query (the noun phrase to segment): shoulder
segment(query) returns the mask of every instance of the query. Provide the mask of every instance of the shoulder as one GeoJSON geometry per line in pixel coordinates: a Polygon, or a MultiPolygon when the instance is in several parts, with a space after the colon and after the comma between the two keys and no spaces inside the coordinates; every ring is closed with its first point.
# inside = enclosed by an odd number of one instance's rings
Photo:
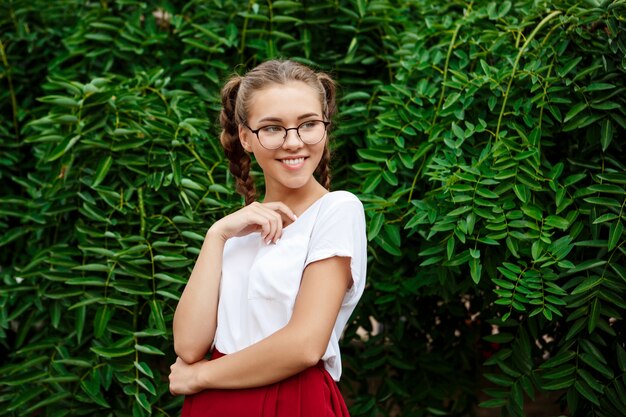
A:
{"type": "Polygon", "coordinates": [[[350,218],[359,219],[365,216],[363,204],[356,195],[348,191],[339,190],[327,193],[322,199],[319,209],[318,216],[318,220],[323,220],[327,221],[331,220],[335,223],[345,221],[346,218],[350,218]]]}
{"type": "Polygon", "coordinates": [[[324,196],[324,205],[328,207],[329,206],[339,205],[346,204],[356,205],[362,209],[363,205],[356,195],[348,191],[342,190],[338,190],[330,192],[324,196]]]}

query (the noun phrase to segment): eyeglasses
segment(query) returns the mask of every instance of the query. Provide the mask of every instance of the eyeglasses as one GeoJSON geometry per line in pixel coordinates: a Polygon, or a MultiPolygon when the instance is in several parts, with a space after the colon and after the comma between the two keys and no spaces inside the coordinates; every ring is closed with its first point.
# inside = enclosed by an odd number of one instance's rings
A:
{"type": "Polygon", "coordinates": [[[255,130],[244,123],[244,126],[257,136],[260,145],[269,150],[273,150],[282,147],[286,139],[289,130],[296,130],[299,139],[305,144],[312,145],[319,143],[324,137],[328,126],[331,122],[318,120],[311,120],[301,123],[298,127],[286,128],[280,125],[267,125],[255,130]]]}

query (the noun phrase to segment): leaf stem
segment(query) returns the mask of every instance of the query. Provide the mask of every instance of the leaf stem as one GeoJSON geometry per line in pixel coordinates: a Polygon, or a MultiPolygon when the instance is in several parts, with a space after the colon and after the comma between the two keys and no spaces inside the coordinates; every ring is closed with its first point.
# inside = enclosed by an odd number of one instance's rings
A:
{"type": "Polygon", "coordinates": [[[461,27],[459,23],[456,27],[451,40],[449,46],[443,71],[443,79],[441,83],[442,87],[440,96],[431,124],[431,129],[429,133],[432,132],[432,128],[435,126],[437,118],[443,102],[446,88],[445,85],[447,79],[449,62],[459,31],[461,27]]]}
{"type": "Polygon", "coordinates": [[[138,190],[139,205],[140,213],[140,236],[144,237],[145,239],[145,231],[146,227],[145,212],[143,194],[143,187],[139,187],[138,190]]]}
{"type": "Polygon", "coordinates": [[[12,108],[13,125],[15,133],[15,139],[18,140],[19,134],[19,126],[17,118],[17,103],[15,91],[13,85],[12,79],[11,70],[9,66],[4,45],[0,39],[0,55],[2,62],[6,69],[7,79],[12,108]]]}
{"type": "Polygon", "coordinates": [[[531,33],[524,43],[522,47],[519,51],[516,57],[506,90],[504,94],[504,98],[498,119],[495,136],[496,142],[499,138],[499,134],[501,125],[509,94],[515,74],[521,58],[530,43],[542,27],[555,17],[562,13],[558,10],[551,13],[543,19],[531,33]]]}

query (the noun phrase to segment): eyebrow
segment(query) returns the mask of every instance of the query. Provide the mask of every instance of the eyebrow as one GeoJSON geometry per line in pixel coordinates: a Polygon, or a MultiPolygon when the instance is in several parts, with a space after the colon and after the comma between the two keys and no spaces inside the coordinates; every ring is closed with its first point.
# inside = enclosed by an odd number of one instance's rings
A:
{"type": "MultiPolygon", "coordinates": [[[[268,121],[273,122],[283,122],[283,119],[276,117],[264,117],[258,121],[259,123],[268,121]]],[[[297,120],[300,120],[315,116],[320,117],[319,114],[315,113],[308,113],[298,116],[297,120]]]]}

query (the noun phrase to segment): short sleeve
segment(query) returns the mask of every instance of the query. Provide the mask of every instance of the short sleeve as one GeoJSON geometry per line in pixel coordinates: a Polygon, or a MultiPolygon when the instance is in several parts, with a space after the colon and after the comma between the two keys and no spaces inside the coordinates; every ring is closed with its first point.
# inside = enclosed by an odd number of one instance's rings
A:
{"type": "Polygon", "coordinates": [[[365,284],[366,264],[366,240],[365,219],[363,205],[353,194],[343,191],[335,191],[333,197],[323,202],[312,230],[305,266],[311,263],[336,256],[351,258],[351,269],[353,284],[347,293],[343,303],[356,302],[362,293],[365,284]]]}

